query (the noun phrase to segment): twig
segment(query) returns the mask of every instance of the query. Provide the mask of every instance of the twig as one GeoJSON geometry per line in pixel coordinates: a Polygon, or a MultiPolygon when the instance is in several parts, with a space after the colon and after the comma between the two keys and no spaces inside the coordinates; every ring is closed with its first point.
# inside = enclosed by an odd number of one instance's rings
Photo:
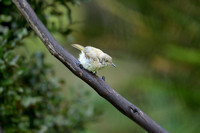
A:
{"type": "Polygon", "coordinates": [[[77,76],[80,78],[93,88],[97,93],[108,101],[114,106],[121,112],[149,132],[154,133],[167,133],[167,131],[165,130],[160,126],[144,113],[137,107],[128,101],[108,85],[104,80],[93,74],[79,67],[80,64],[78,60],[60,45],[50,33],[42,23],[36,15],[30,6],[26,1],[27,0],[12,0],[19,10],[24,16],[32,28],[40,38],[51,54],[57,58],[59,60],[72,72],[77,76]]]}

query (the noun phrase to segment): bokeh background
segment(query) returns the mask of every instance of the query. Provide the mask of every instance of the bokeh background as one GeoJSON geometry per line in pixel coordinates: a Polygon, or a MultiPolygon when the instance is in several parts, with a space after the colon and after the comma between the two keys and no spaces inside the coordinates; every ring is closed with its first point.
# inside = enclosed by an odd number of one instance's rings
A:
{"type": "MultiPolygon", "coordinates": [[[[99,0],[88,0],[76,5],[69,4],[72,20],[62,17],[58,18],[56,13],[48,18],[48,28],[53,28],[62,30],[67,28],[67,35],[62,35],[64,33],[51,31],[56,39],[70,52],[78,58],[79,51],[72,48],[70,44],[77,43],[85,46],[90,45],[99,48],[113,57],[113,61],[116,65],[117,69],[110,67],[104,69],[98,72],[98,76],[105,76],[107,83],[124,97],[137,106],[164,128],[170,132],[181,133],[185,133],[200,132],[200,52],[200,2],[193,0],[156,0],[152,1],[142,0],[109,0],[105,1],[99,0]]],[[[28,56],[36,51],[42,51],[45,55],[46,62],[51,64],[55,72],[55,76],[63,79],[66,83],[62,88],[62,92],[66,97],[70,97],[70,88],[73,88],[78,93],[86,90],[89,96],[81,100],[88,100],[92,108],[97,112],[95,120],[86,124],[85,133],[129,133],[133,132],[138,133],[146,132],[122,114],[109,103],[101,97],[85,83],[75,76],[61,63],[54,58],[46,49],[38,37],[33,35],[24,39],[25,47],[18,48],[18,51],[28,56]]],[[[65,9],[58,5],[54,10],[64,11],[65,9]]]]}

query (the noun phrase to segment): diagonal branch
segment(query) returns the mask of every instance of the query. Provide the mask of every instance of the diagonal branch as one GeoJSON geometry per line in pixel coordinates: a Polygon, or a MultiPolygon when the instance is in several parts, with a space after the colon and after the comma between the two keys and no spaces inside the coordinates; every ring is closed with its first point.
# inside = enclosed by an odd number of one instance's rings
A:
{"type": "Polygon", "coordinates": [[[57,58],[59,60],[73,73],[84,81],[94,89],[97,93],[108,101],[114,106],[122,113],[138,124],[142,127],[149,132],[154,133],[167,133],[167,131],[165,130],[150,118],[137,107],[128,101],[113,89],[103,80],[97,76],[90,73],[78,66],[80,65],[80,64],[78,60],[60,45],[50,33],[42,23],[36,15],[35,13],[30,6],[26,1],[27,0],[12,0],[13,2],[26,19],[32,28],[40,38],[51,54],[57,58]]]}

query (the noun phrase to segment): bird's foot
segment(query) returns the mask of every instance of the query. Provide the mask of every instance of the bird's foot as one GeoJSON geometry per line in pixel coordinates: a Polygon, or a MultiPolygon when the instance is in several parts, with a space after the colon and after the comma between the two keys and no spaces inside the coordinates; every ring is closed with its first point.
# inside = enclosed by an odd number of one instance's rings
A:
{"type": "Polygon", "coordinates": [[[97,73],[97,71],[94,71],[93,74],[96,75],[97,73]]]}
{"type": "Polygon", "coordinates": [[[79,64],[79,66],[82,70],[83,69],[83,65],[81,64],[79,64]]]}
{"type": "Polygon", "coordinates": [[[94,75],[98,74],[97,73],[96,71],[91,71],[87,70],[94,75]]]}
{"type": "Polygon", "coordinates": [[[105,82],[105,76],[102,76],[102,78],[105,82]]]}

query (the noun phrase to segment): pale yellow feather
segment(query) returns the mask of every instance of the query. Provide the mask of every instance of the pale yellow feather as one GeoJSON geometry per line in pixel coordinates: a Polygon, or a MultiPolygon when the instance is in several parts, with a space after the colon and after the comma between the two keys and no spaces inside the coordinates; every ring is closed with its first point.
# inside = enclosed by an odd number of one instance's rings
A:
{"type": "Polygon", "coordinates": [[[86,48],[84,46],[77,44],[72,44],[73,47],[81,51],[82,51],[86,48]]]}

